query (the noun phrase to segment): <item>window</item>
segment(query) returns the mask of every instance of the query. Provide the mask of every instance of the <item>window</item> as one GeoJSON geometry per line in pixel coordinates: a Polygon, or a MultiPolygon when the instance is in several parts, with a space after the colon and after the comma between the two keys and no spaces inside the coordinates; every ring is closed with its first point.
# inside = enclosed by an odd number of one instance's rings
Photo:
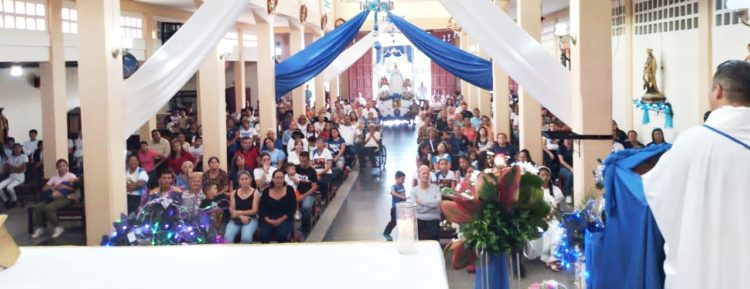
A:
{"type": "Polygon", "coordinates": [[[33,30],[42,31],[46,30],[45,7],[43,0],[27,0],[23,1],[5,0],[0,0],[0,28],[26,30],[33,30]]]}
{"type": "Polygon", "coordinates": [[[126,38],[139,39],[143,38],[143,20],[140,18],[128,16],[121,16],[120,19],[121,33],[121,37],[126,38]]]}
{"type": "Polygon", "coordinates": [[[69,34],[78,34],[77,14],[77,10],[72,8],[62,8],[62,32],[69,34]]]}

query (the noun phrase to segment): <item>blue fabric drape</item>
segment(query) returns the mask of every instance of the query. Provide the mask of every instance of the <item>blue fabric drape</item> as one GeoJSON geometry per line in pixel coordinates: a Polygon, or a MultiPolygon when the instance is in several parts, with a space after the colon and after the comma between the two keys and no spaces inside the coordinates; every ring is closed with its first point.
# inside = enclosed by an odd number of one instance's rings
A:
{"type": "Polygon", "coordinates": [[[295,88],[300,86],[320,73],[343,52],[346,47],[351,43],[367,17],[369,11],[365,10],[323,37],[306,48],[290,57],[285,61],[276,65],[275,69],[276,81],[276,97],[277,99],[289,93],[295,88]]]}
{"type": "Polygon", "coordinates": [[[652,146],[639,150],[625,150],[613,154],[605,161],[604,182],[606,195],[605,210],[607,218],[602,242],[598,258],[599,263],[589,269],[591,276],[597,276],[593,280],[593,289],[609,289],[613,288],[624,289],[663,289],[665,277],[663,269],[665,254],[663,249],[664,241],[645,197],[641,177],[631,170],[651,158],[670,149],[670,144],[652,146]]]}
{"type": "Polygon", "coordinates": [[[492,62],[473,55],[438,39],[425,32],[421,29],[409,23],[405,20],[389,12],[388,16],[391,22],[421,51],[437,64],[457,77],[485,90],[492,90],[493,81],[492,76],[492,62]]]}

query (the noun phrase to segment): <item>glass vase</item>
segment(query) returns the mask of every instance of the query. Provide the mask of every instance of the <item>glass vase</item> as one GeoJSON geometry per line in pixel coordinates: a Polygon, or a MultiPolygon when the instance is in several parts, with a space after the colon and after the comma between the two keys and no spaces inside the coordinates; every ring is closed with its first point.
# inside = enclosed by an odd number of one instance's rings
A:
{"type": "Polygon", "coordinates": [[[416,248],[416,244],[418,237],[416,211],[416,204],[412,202],[401,202],[396,204],[397,225],[398,235],[397,245],[400,253],[405,254],[414,254],[417,252],[416,248]]]}

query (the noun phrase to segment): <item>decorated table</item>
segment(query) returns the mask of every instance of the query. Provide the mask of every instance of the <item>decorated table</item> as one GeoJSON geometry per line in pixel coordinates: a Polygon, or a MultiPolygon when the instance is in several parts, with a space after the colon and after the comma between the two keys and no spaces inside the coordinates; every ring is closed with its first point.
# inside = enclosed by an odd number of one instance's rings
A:
{"type": "Polygon", "coordinates": [[[14,266],[0,272],[0,288],[14,289],[69,288],[106,288],[110,289],[155,288],[234,288],[317,289],[416,288],[447,289],[448,285],[442,251],[437,242],[420,242],[416,244],[417,253],[411,255],[399,254],[395,243],[375,242],[331,243],[275,245],[216,245],[137,247],[22,247],[20,257],[14,266]]]}

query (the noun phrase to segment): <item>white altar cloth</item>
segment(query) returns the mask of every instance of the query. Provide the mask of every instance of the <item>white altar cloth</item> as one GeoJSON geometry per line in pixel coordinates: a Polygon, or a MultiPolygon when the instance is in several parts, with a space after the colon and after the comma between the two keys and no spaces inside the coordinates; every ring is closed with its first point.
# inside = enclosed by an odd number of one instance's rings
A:
{"type": "Polygon", "coordinates": [[[361,243],[330,243],[275,245],[220,245],[141,247],[22,247],[20,257],[15,266],[0,272],[0,289],[38,289],[47,288],[64,289],[68,288],[97,289],[169,288],[180,289],[191,288],[208,289],[213,288],[324,289],[448,289],[448,284],[442,252],[437,242],[418,242],[416,255],[399,254],[395,242],[365,242],[361,243]]]}

